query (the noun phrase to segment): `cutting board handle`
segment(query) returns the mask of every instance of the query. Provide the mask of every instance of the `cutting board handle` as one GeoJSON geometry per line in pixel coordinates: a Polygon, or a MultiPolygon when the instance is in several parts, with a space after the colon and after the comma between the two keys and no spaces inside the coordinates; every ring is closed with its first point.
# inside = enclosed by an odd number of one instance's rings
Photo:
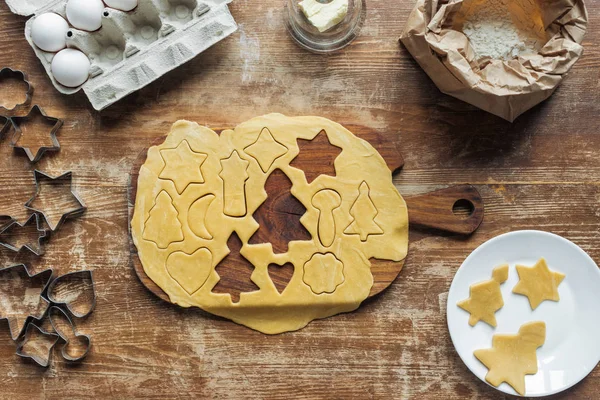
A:
{"type": "Polygon", "coordinates": [[[410,226],[416,226],[436,229],[453,233],[468,235],[474,232],[482,222],[484,214],[484,205],[481,196],[475,187],[468,185],[458,185],[425,194],[406,198],[410,226]]]}

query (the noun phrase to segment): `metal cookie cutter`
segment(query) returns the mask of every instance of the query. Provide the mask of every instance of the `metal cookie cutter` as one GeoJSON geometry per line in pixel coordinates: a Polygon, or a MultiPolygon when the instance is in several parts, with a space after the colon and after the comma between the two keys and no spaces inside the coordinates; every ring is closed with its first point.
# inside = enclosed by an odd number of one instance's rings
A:
{"type": "Polygon", "coordinates": [[[33,213],[28,219],[27,221],[22,224],[15,220],[13,220],[2,228],[0,231],[0,245],[12,251],[17,252],[27,249],[36,256],[40,256],[44,254],[44,250],[42,244],[43,241],[48,238],[46,230],[42,228],[38,213],[33,213]],[[18,247],[5,241],[3,237],[8,235],[6,234],[16,227],[16,229],[23,228],[33,223],[35,221],[37,233],[39,233],[37,241],[37,245],[30,243],[23,244],[18,247]]]}
{"type": "Polygon", "coordinates": [[[6,67],[0,70],[0,81],[6,79],[15,78],[23,81],[27,85],[26,94],[26,98],[24,102],[16,105],[11,108],[7,108],[0,104],[0,112],[10,112],[16,109],[16,108],[30,104],[32,99],[34,88],[28,80],[27,76],[24,72],[6,67]]]}
{"type": "Polygon", "coordinates": [[[64,310],[57,306],[52,306],[50,309],[48,314],[50,322],[54,330],[65,343],[62,347],[61,353],[64,359],[71,362],[77,362],[83,360],[88,354],[91,347],[91,337],[82,333],[78,333],[70,317],[64,310]],[[85,349],[81,355],[75,356],[71,356],[68,351],[69,346],[71,343],[69,338],[81,341],[85,343],[85,349]],[[64,332],[66,327],[69,332],[64,332]],[[64,323],[64,322],[66,322],[67,328],[64,323]],[[61,325],[61,318],[63,323],[61,325]]]}
{"type": "MultiPolygon", "coordinates": [[[[23,339],[17,347],[16,354],[21,357],[31,359],[39,365],[43,367],[49,367],[52,351],[54,347],[61,337],[58,334],[47,332],[41,328],[33,321],[28,324],[24,334],[23,335],[23,339]],[[29,353],[25,348],[27,344],[32,338],[34,334],[48,338],[51,343],[47,348],[47,352],[44,357],[38,354],[29,353]]],[[[39,350],[41,346],[35,346],[35,350],[39,350]]]]}
{"type": "Polygon", "coordinates": [[[0,115],[0,141],[4,136],[10,129],[13,125],[12,126],[12,121],[8,118],[0,115]]]}
{"type": "MultiPolygon", "coordinates": [[[[45,282],[40,293],[40,302],[45,303],[45,307],[43,303],[38,312],[34,315],[29,314],[24,317],[22,326],[13,327],[14,322],[19,326],[19,318],[12,314],[0,315],[0,320],[7,320],[12,340],[16,340],[22,335],[31,319],[41,320],[46,313],[50,303],[44,296],[47,291],[53,275],[53,271],[49,269],[36,274],[31,275],[24,264],[15,265],[0,269],[0,276],[10,273],[14,270],[17,274],[20,271],[26,273],[28,279],[33,279],[41,276],[42,281],[45,282]]],[[[5,292],[4,294],[9,298],[3,298],[3,304],[10,304],[9,310],[13,308],[10,302],[10,298],[5,292]]],[[[3,283],[2,288],[6,287],[3,283]]],[[[3,311],[6,307],[2,307],[3,311]]],[[[24,303],[23,299],[21,302],[24,303]]]]}
{"type": "Polygon", "coordinates": [[[45,112],[37,105],[35,105],[26,116],[14,117],[10,118],[14,131],[10,145],[15,149],[19,149],[25,152],[31,163],[34,163],[40,160],[47,151],[60,151],[60,146],[56,134],[63,124],[63,120],[56,118],[47,116],[45,112]],[[29,147],[19,146],[18,142],[22,136],[22,131],[21,127],[36,116],[44,118],[48,123],[53,123],[53,127],[50,129],[49,134],[52,144],[51,146],[40,146],[34,155],[29,147]]]}
{"type": "Polygon", "coordinates": [[[76,217],[81,215],[85,212],[87,208],[76,192],[72,191],[72,172],[70,171],[63,174],[57,177],[53,177],[35,169],[34,174],[36,188],[36,192],[32,197],[25,205],[26,208],[43,216],[51,231],[56,231],[66,219],[76,217]],[[78,204],[78,207],[63,213],[58,222],[54,224],[48,219],[48,210],[43,210],[32,207],[32,204],[40,194],[41,187],[44,181],[48,184],[61,181],[68,181],[70,192],[78,204]]]}
{"type": "Polygon", "coordinates": [[[72,315],[78,318],[84,318],[91,314],[95,307],[96,303],[96,294],[92,271],[88,270],[82,270],[69,273],[62,275],[53,280],[48,287],[46,296],[48,301],[58,305],[64,305],[72,315]],[[66,287],[67,292],[72,288],[68,285],[74,282],[77,286],[85,288],[83,290],[88,292],[84,294],[85,299],[90,299],[89,306],[83,311],[75,307],[81,295],[73,299],[69,292],[67,296],[61,297],[57,290],[61,286],[66,287]]]}

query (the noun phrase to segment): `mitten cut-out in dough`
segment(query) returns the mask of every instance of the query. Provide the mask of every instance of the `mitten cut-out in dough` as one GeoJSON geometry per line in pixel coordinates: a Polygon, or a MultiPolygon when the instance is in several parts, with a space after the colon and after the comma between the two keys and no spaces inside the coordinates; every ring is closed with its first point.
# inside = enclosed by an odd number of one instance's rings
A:
{"type": "Polygon", "coordinates": [[[504,381],[511,386],[521,395],[525,395],[525,375],[536,374],[538,370],[536,349],[544,344],[546,333],[546,326],[544,322],[536,321],[523,324],[517,334],[495,334],[492,339],[492,348],[475,350],[474,354],[477,359],[488,368],[485,380],[497,388],[504,381]]]}
{"type": "Polygon", "coordinates": [[[541,258],[534,266],[529,267],[517,264],[516,269],[519,276],[519,281],[513,289],[513,293],[527,296],[532,310],[535,310],[544,300],[559,301],[558,287],[565,277],[565,274],[550,270],[544,258],[541,258]]]}
{"type": "Polygon", "coordinates": [[[487,323],[493,327],[497,325],[495,314],[498,310],[502,308],[504,304],[500,288],[500,284],[504,282],[508,279],[508,273],[509,267],[507,263],[494,268],[492,275],[492,279],[476,283],[470,286],[470,297],[457,303],[459,307],[470,313],[469,323],[472,327],[481,320],[487,323]]]}
{"type": "Polygon", "coordinates": [[[405,203],[392,182],[391,172],[385,161],[371,145],[335,122],[319,117],[286,117],[277,113],[253,119],[220,134],[194,123],[181,121],[174,124],[164,143],[150,148],[139,174],[135,206],[131,224],[132,237],[145,274],[169,296],[171,302],[186,307],[195,306],[262,332],[271,334],[300,329],[312,320],[355,310],[368,295],[373,284],[370,259],[400,261],[405,258],[408,245],[408,216],[405,203]],[[175,166],[169,150],[182,150],[185,162],[170,170],[166,166],[175,166]],[[188,146],[191,152],[207,154],[201,165],[202,183],[198,184],[200,159],[187,151],[188,146]],[[362,209],[367,210],[369,220],[353,221],[362,209]],[[231,245],[231,237],[236,237],[236,246],[231,245]],[[349,234],[343,231],[352,224],[349,234]],[[351,208],[354,203],[363,205],[351,208]]]}

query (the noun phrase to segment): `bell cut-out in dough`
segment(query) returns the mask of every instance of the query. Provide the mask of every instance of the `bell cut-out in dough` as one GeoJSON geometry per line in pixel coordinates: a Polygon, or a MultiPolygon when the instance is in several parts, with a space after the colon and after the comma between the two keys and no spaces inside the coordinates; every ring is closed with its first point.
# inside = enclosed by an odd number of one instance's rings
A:
{"type": "Polygon", "coordinates": [[[155,204],[149,211],[149,215],[144,226],[143,239],[153,242],[161,249],[166,249],[171,243],[184,241],[181,223],[178,218],[179,213],[173,204],[173,200],[169,194],[163,189],[156,198],[155,204]]]}
{"type": "Polygon", "coordinates": [[[200,289],[208,277],[212,269],[212,253],[206,248],[200,248],[191,254],[187,254],[181,251],[174,252],[169,255],[166,262],[166,268],[169,274],[187,293],[191,295],[200,289]]]}
{"type": "Polygon", "coordinates": [[[206,225],[206,222],[208,214],[208,208],[216,197],[212,193],[204,196],[193,202],[188,211],[188,225],[193,233],[200,238],[208,240],[213,238],[206,225]]]}
{"type": "MultiPolygon", "coordinates": [[[[219,134],[210,129],[188,121],[176,122],[162,144],[150,148],[139,174],[135,204],[131,222],[131,235],[145,274],[168,295],[171,302],[184,307],[194,306],[268,334],[273,334],[300,329],[313,320],[355,310],[369,294],[374,281],[369,260],[384,260],[400,262],[405,258],[408,246],[408,215],[405,203],[392,181],[392,175],[384,159],[370,144],[335,122],[319,117],[287,117],[280,114],[272,114],[252,119],[219,134]],[[191,185],[178,196],[172,183],[158,177],[165,166],[160,150],[178,148],[185,140],[192,150],[207,154],[201,169],[205,183],[191,185]],[[354,219],[350,211],[363,181],[369,186],[369,196],[378,211],[376,218],[382,233],[368,235],[368,240],[362,241],[359,234],[345,234],[344,230],[354,219]],[[335,192],[341,200],[339,206],[325,213],[328,207],[315,208],[312,200],[319,191],[329,195],[335,192]],[[207,277],[206,261],[194,261],[180,253],[191,254],[204,247],[213,255],[207,277]],[[163,206],[170,216],[153,212],[156,195],[162,191],[163,206]],[[160,247],[142,236],[155,238],[166,233],[170,234],[160,247]],[[169,257],[175,257],[176,262],[168,271],[166,267],[169,257]],[[259,139],[267,144],[257,154],[259,139]],[[271,138],[286,149],[273,144],[271,138]],[[333,213],[333,223],[327,215],[333,213]]],[[[199,166],[195,161],[171,177],[176,182],[187,182],[199,166]]]]}
{"type": "Polygon", "coordinates": [[[565,274],[550,270],[544,258],[540,258],[534,266],[530,267],[522,265],[517,265],[516,269],[519,276],[519,281],[513,289],[513,293],[523,295],[527,297],[529,301],[531,309],[535,310],[544,300],[559,301],[560,299],[558,291],[558,287],[565,277],[565,274]]]}
{"type": "Polygon", "coordinates": [[[171,180],[174,184],[178,193],[180,194],[187,188],[190,183],[204,183],[204,178],[201,171],[201,167],[207,157],[207,154],[195,152],[190,147],[188,141],[184,140],[175,148],[169,149],[164,149],[160,151],[161,156],[165,164],[158,177],[164,179],[171,180]]]}
{"type": "Polygon", "coordinates": [[[536,350],[545,343],[546,325],[541,320],[523,324],[517,334],[497,334],[492,337],[492,348],[475,350],[474,356],[489,369],[485,378],[487,382],[496,387],[505,382],[511,386],[522,396],[526,395],[525,375],[536,374],[538,370],[536,350]]]}
{"type": "Polygon", "coordinates": [[[504,303],[499,285],[503,283],[508,279],[509,266],[507,263],[494,268],[492,272],[492,279],[476,283],[470,286],[470,297],[457,303],[457,306],[470,313],[469,325],[474,326],[481,320],[493,327],[497,327],[497,322],[494,314],[503,307],[504,303]]]}
{"type": "Polygon", "coordinates": [[[332,293],[336,290],[336,288],[344,282],[344,275],[343,273],[344,267],[341,261],[336,258],[334,254],[330,253],[324,254],[315,254],[304,266],[304,275],[303,280],[311,289],[315,294],[332,293]]]}
{"type": "Polygon", "coordinates": [[[223,181],[223,193],[224,214],[233,217],[240,217],[246,215],[246,193],[245,188],[246,182],[249,177],[247,170],[249,162],[241,158],[237,151],[233,151],[229,157],[221,160],[221,170],[219,174],[223,181]]]}
{"type": "Polygon", "coordinates": [[[277,159],[287,153],[288,148],[277,141],[272,134],[267,128],[263,128],[256,142],[244,149],[245,152],[257,160],[263,172],[266,173],[277,159]]]}
{"type": "Polygon", "coordinates": [[[370,197],[370,189],[367,183],[364,181],[360,184],[358,196],[350,209],[350,213],[354,220],[349,224],[343,232],[347,234],[357,234],[363,242],[367,240],[369,235],[378,235],[383,233],[382,229],[375,221],[378,211],[370,197]]]}

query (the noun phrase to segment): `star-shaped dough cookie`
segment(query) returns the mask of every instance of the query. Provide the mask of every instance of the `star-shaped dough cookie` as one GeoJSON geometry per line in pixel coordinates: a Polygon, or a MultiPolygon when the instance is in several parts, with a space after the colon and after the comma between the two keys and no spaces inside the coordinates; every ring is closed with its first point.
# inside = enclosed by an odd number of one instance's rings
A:
{"type": "Polygon", "coordinates": [[[502,308],[504,304],[500,288],[500,284],[504,282],[508,279],[508,264],[504,264],[494,268],[492,275],[492,279],[476,283],[470,286],[470,297],[457,303],[459,307],[470,313],[469,323],[472,327],[481,320],[487,323],[493,327],[497,326],[495,312],[502,308]]]}
{"type": "Polygon", "coordinates": [[[180,194],[187,188],[190,183],[204,183],[204,178],[200,169],[206,158],[207,154],[195,152],[190,147],[188,141],[182,140],[176,148],[159,150],[162,158],[163,158],[165,165],[158,178],[171,180],[174,184],[178,193],[180,194]],[[193,167],[197,164],[197,169],[193,167]]]}
{"type": "Polygon", "coordinates": [[[276,160],[288,152],[288,148],[276,140],[268,129],[269,128],[263,128],[257,140],[252,144],[244,149],[245,152],[257,160],[263,172],[267,172],[276,160]]]}
{"type": "Polygon", "coordinates": [[[534,266],[530,267],[519,265],[515,266],[520,279],[511,292],[527,296],[532,310],[534,310],[545,300],[559,301],[558,286],[565,277],[565,274],[553,271],[549,269],[544,258],[541,258],[534,266]]]}
{"type": "Polygon", "coordinates": [[[538,373],[536,349],[545,343],[546,328],[545,323],[541,321],[536,321],[523,324],[520,328],[518,334],[495,334],[492,339],[492,348],[474,350],[474,356],[489,369],[485,377],[486,381],[496,387],[505,382],[511,386],[521,395],[525,395],[525,375],[538,373]]]}

